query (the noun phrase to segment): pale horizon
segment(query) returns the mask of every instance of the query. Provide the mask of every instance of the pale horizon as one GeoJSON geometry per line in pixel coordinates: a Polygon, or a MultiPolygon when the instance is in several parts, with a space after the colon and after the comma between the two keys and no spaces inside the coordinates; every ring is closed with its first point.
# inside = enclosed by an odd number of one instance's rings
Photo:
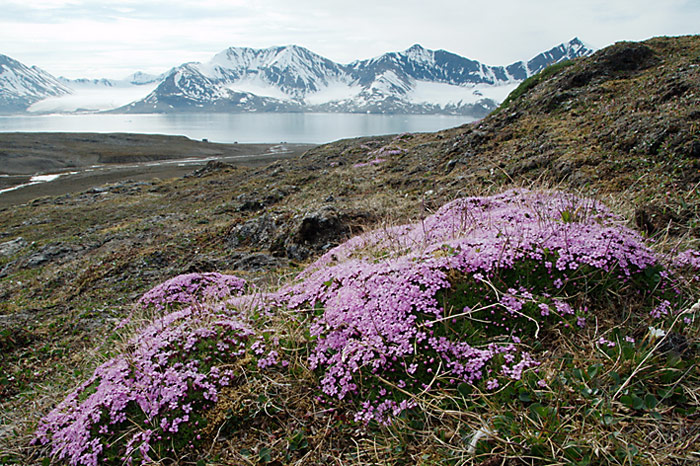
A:
{"type": "Polygon", "coordinates": [[[277,0],[252,2],[240,0],[203,0],[195,3],[182,0],[5,0],[0,25],[0,52],[30,66],[36,66],[54,75],[69,78],[104,78],[121,79],[136,71],[158,74],[186,62],[205,62],[219,52],[231,46],[261,48],[292,44],[301,46],[338,63],[347,63],[405,49],[418,42],[427,49],[442,49],[491,65],[504,65],[531,58],[543,51],[577,37],[595,49],[623,40],[644,40],[655,36],[696,34],[700,18],[700,3],[682,0],[655,1],[647,0],[599,0],[566,4],[550,0],[524,3],[516,0],[483,3],[434,0],[427,9],[424,2],[415,0],[378,2],[366,0],[351,2],[329,0],[320,4],[316,1],[302,0],[293,3],[277,0]]]}

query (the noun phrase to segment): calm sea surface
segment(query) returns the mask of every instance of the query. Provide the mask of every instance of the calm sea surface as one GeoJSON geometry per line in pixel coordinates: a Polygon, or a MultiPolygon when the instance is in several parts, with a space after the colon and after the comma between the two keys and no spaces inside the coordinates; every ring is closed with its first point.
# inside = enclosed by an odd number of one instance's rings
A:
{"type": "Polygon", "coordinates": [[[324,143],[344,138],[410,132],[430,132],[448,128],[471,122],[474,118],[462,116],[427,115],[322,114],[295,113],[249,113],[239,114],[95,115],[0,116],[0,132],[121,132],[176,135],[183,135],[193,139],[207,139],[212,142],[271,143],[285,142],[294,143],[324,143]]]}

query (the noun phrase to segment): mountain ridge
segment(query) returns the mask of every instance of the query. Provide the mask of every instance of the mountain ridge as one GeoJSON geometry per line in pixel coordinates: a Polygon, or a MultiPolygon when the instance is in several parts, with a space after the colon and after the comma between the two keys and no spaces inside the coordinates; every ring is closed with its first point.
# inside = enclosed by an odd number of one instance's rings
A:
{"type": "Polygon", "coordinates": [[[346,65],[335,63],[305,48],[294,45],[258,49],[231,47],[221,52],[207,63],[187,63],[172,69],[164,81],[170,79],[176,86],[184,78],[187,86],[174,90],[170,83],[157,88],[144,99],[116,110],[125,113],[154,113],[201,109],[208,111],[224,108],[228,110],[264,110],[281,107],[288,111],[313,111],[361,113],[449,113],[482,117],[499,104],[493,99],[475,92],[468,98],[456,99],[447,106],[421,100],[415,91],[424,83],[447,85],[443,92],[463,93],[478,86],[512,85],[540,71],[550,64],[592,53],[577,37],[538,55],[527,62],[522,61],[506,66],[491,66],[442,50],[430,50],[416,44],[401,52],[389,52],[374,58],[354,61],[346,65]],[[250,89],[272,87],[277,91],[268,96],[261,96],[250,89]],[[278,101],[263,100],[250,104],[256,97],[273,98],[278,101]]]}
{"type": "Polygon", "coordinates": [[[275,46],[262,49],[246,47],[230,47],[216,54],[207,62],[190,62],[181,64],[158,76],[137,72],[121,80],[52,78],[54,87],[48,86],[42,93],[47,102],[42,102],[40,94],[1,110],[10,113],[26,110],[37,113],[56,110],[50,103],[55,98],[88,90],[105,90],[112,88],[141,90],[143,95],[117,108],[92,108],[118,113],[227,112],[313,112],[455,114],[483,117],[498,105],[503,86],[513,86],[552,63],[593,53],[577,37],[527,60],[504,66],[492,66],[443,50],[430,50],[416,44],[401,52],[388,52],[377,57],[340,64],[298,45],[275,46]]]}

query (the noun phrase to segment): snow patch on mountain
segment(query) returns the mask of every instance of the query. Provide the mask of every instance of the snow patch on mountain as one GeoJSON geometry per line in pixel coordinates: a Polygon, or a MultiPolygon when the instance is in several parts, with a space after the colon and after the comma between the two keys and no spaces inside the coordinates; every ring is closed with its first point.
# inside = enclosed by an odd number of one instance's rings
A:
{"type": "Polygon", "coordinates": [[[385,72],[384,72],[377,76],[369,87],[369,91],[372,93],[377,93],[383,95],[397,94],[402,95],[406,94],[411,88],[411,81],[398,75],[395,71],[390,70],[385,72]]]}
{"type": "Polygon", "coordinates": [[[225,88],[234,92],[248,93],[263,97],[267,97],[284,100],[292,97],[284,92],[280,89],[271,85],[265,81],[258,75],[251,75],[229,84],[225,85],[225,88]]]}
{"type": "Polygon", "coordinates": [[[338,80],[328,81],[328,83],[317,91],[306,95],[305,102],[310,105],[320,105],[335,102],[351,100],[356,98],[363,90],[362,86],[356,83],[352,84],[338,80]]]}
{"type": "Polygon", "coordinates": [[[444,107],[444,106],[460,104],[475,104],[485,99],[489,99],[497,102],[501,102],[506,98],[509,93],[517,87],[519,83],[504,84],[499,86],[493,86],[482,84],[470,86],[459,86],[443,83],[420,81],[417,80],[411,91],[407,93],[406,98],[411,102],[418,104],[435,104],[444,107]]]}

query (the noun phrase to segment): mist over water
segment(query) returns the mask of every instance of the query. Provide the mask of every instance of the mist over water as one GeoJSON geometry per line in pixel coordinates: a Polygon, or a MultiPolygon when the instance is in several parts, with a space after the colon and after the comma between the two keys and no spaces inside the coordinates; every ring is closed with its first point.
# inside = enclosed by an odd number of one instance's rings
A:
{"type": "Polygon", "coordinates": [[[183,135],[195,140],[206,139],[212,142],[231,143],[235,142],[246,143],[325,143],[345,138],[411,132],[432,132],[461,125],[476,120],[468,116],[422,115],[341,114],[331,113],[261,113],[223,114],[198,113],[194,114],[137,114],[131,115],[111,114],[17,116],[0,116],[0,132],[119,132],[176,135],[183,135]]]}

